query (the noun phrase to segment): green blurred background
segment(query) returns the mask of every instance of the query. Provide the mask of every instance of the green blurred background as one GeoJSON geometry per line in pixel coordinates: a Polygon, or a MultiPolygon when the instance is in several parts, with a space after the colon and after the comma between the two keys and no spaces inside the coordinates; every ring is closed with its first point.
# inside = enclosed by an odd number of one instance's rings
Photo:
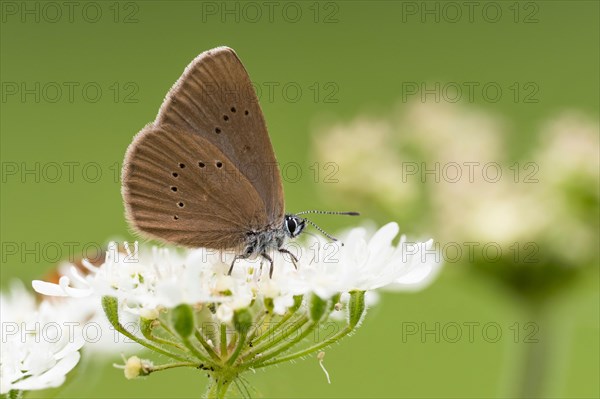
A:
{"type": "MultiPolygon", "coordinates": [[[[350,121],[362,113],[383,117],[401,106],[405,82],[497,82],[506,92],[496,103],[478,96],[464,105],[501,116],[508,127],[500,138],[508,144],[508,159],[521,159],[535,147],[539,125],[565,109],[575,109],[597,122],[599,105],[599,2],[590,1],[493,2],[484,18],[485,2],[479,2],[471,19],[465,2],[457,2],[463,14],[454,23],[455,13],[442,2],[349,1],[345,2],[273,2],[273,16],[265,3],[166,1],[106,2],[78,2],[71,16],[62,2],[2,2],[1,36],[1,125],[2,189],[1,198],[2,288],[15,276],[26,281],[42,276],[59,260],[115,237],[131,239],[123,214],[118,175],[125,149],[135,133],[154,118],[163,97],[190,60],[203,51],[222,44],[235,49],[261,91],[260,99],[277,157],[282,164],[297,162],[303,173],[298,182],[285,181],[287,210],[361,207],[361,199],[329,198],[322,181],[315,182],[310,167],[316,161],[314,147],[321,123],[350,121]],[[516,102],[506,89],[515,82],[537,84],[537,103],[516,102]],[[441,17],[428,14],[421,21],[421,11],[438,8],[441,17]],[[491,22],[498,8],[502,13],[497,22],[491,22]],[[302,91],[296,100],[295,87],[302,91]]],[[[599,351],[598,240],[593,241],[593,255],[562,284],[562,274],[551,283],[559,287],[542,296],[543,317],[529,310],[529,295],[515,295],[514,284],[500,276],[503,272],[479,273],[466,262],[447,264],[437,281],[422,293],[384,293],[356,335],[328,350],[325,362],[333,380],[330,386],[314,358],[247,376],[261,397],[453,397],[514,397],[520,393],[527,355],[536,344],[543,349],[543,377],[536,394],[548,397],[599,397],[599,351]],[[430,335],[406,335],[407,326],[442,328],[450,323],[479,323],[472,341],[464,335],[456,342],[430,335]],[[538,344],[513,339],[515,322],[523,335],[528,321],[539,325],[538,344]],[[480,327],[488,323],[499,325],[503,336],[496,342],[485,338],[480,327]]],[[[60,391],[35,393],[31,396],[90,397],[200,397],[208,380],[200,373],[178,370],[156,374],[144,380],[128,381],[111,365],[118,357],[98,362],[84,362],[60,391]]],[[[436,236],[436,226],[419,226],[418,213],[400,216],[402,232],[436,236]]],[[[374,211],[364,216],[381,224],[402,215],[400,207],[396,212],[374,211]]],[[[592,186],[592,206],[584,218],[597,229],[597,181],[592,186]]],[[[329,232],[349,225],[342,217],[318,220],[329,232]]],[[[363,164],[373,174],[387,165],[363,164]]],[[[339,176],[348,182],[353,178],[340,169],[339,176]]]]}

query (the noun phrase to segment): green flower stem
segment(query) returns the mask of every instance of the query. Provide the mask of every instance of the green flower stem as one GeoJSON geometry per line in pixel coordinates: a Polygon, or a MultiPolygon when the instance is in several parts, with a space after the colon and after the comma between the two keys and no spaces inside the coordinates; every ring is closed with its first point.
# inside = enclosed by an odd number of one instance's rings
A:
{"type": "Polygon", "coordinates": [[[239,391],[243,398],[247,398],[250,399],[251,395],[246,384],[242,378],[238,378],[234,379],[234,384],[235,384],[238,391],[239,391]]]}
{"type": "Polygon", "coordinates": [[[179,339],[179,337],[176,333],[168,324],[168,323],[162,320],[158,320],[160,321],[160,325],[159,326],[163,329],[171,336],[177,339],[179,339]]]}
{"type": "Polygon", "coordinates": [[[243,356],[243,359],[252,359],[256,354],[264,352],[268,349],[273,347],[282,340],[286,338],[297,330],[303,327],[309,320],[308,316],[304,315],[297,320],[294,324],[298,324],[296,328],[289,328],[283,333],[271,341],[269,341],[262,345],[253,349],[243,356]]]}
{"type": "Polygon", "coordinates": [[[523,343],[524,349],[523,370],[521,370],[521,383],[519,389],[518,396],[525,398],[543,398],[545,385],[547,381],[549,359],[551,356],[553,348],[550,335],[551,327],[549,324],[549,317],[543,303],[539,303],[531,301],[527,305],[529,320],[533,320],[537,323],[540,334],[537,342],[523,343]]]}
{"type": "Polygon", "coordinates": [[[223,376],[214,381],[209,388],[206,394],[206,398],[211,399],[224,399],[227,391],[231,383],[233,382],[234,378],[227,378],[223,376]]]}
{"type": "Polygon", "coordinates": [[[228,353],[227,348],[227,328],[226,324],[222,323],[220,326],[220,354],[221,358],[225,358],[226,354],[228,353]]]}
{"type": "Polygon", "coordinates": [[[202,334],[203,338],[204,336],[207,343],[209,339],[210,340],[216,348],[216,345],[218,345],[219,332],[217,328],[212,328],[212,323],[210,328],[199,327],[198,331],[202,334]]]}
{"type": "Polygon", "coordinates": [[[266,331],[253,341],[253,344],[257,344],[264,340],[265,338],[269,337],[272,333],[278,329],[286,322],[296,313],[294,312],[288,311],[281,319],[276,325],[272,326],[266,331]]]}
{"type": "Polygon", "coordinates": [[[197,358],[202,361],[207,362],[208,362],[208,360],[206,356],[191,342],[189,338],[187,338],[181,337],[182,341],[188,350],[197,358]]]}
{"type": "Polygon", "coordinates": [[[135,336],[128,331],[120,324],[118,316],[118,300],[114,297],[106,296],[102,298],[102,303],[103,309],[111,325],[119,332],[128,338],[149,349],[174,359],[184,362],[192,360],[157,346],[135,336]]]}
{"type": "Polygon", "coordinates": [[[318,327],[319,323],[318,321],[312,321],[304,331],[295,338],[289,342],[281,346],[262,356],[255,361],[250,363],[254,365],[260,364],[286,351],[301,341],[318,327]]]}
{"type": "MultiPolygon", "coordinates": [[[[349,314],[347,327],[334,336],[320,343],[295,353],[287,355],[271,361],[265,361],[269,358],[262,358],[249,366],[255,368],[260,368],[299,358],[308,355],[324,348],[338,341],[355,330],[359,325],[366,312],[366,308],[364,300],[365,291],[352,291],[348,307],[349,314]]],[[[275,356],[269,355],[270,359],[275,356]]]]}
{"type": "Polygon", "coordinates": [[[233,380],[226,380],[218,384],[217,397],[220,398],[225,398],[225,395],[229,387],[229,386],[233,380]]]}
{"type": "Polygon", "coordinates": [[[343,330],[334,336],[318,344],[312,346],[301,351],[290,354],[268,362],[257,362],[249,367],[253,368],[261,368],[296,359],[305,356],[309,355],[330,345],[336,342],[344,337],[353,331],[354,329],[348,326],[343,330]]]}
{"type": "Polygon", "coordinates": [[[253,330],[251,334],[249,335],[247,339],[248,341],[252,341],[260,331],[262,331],[263,327],[269,323],[272,317],[272,312],[268,311],[263,317],[262,316],[260,321],[253,330]]]}
{"type": "Polygon", "coordinates": [[[237,343],[238,334],[234,335],[233,336],[229,343],[228,347],[228,351],[230,351],[234,349],[237,343]]]}
{"type": "Polygon", "coordinates": [[[232,355],[231,355],[227,361],[227,366],[232,366],[238,357],[242,350],[246,342],[246,335],[248,334],[243,333],[239,333],[239,337],[238,342],[236,346],[236,348],[232,355]]]}
{"type": "Polygon", "coordinates": [[[219,384],[216,382],[218,381],[213,381],[210,385],[207,392],[205,396],[208,399],[215,399],[219,398],[218,394],[219,384]]]}
{"type": "Polygon", "coordinates": [[[209,386],[207,393],[206,392],[205,396],[207,399],[212,399],[217,398],[217,384],[218,383],[214,382],[209,386]]]}
{"type": "Polygon", "coordinates": [[[196,329],[194,335],[199,342],[209,355],[215,362],[220,363],[221,360],[217,353],[214,351],[213,347],[209,345],[202,335],[198,329],[196,329]]]}
{"type": "Polygon", "coordinates": [[[149,340],[164,345],[168,345],[185,352],[185,348],[177,343],[177,342],[162,338],[157,336],[152,333],[151,321],[147,320],[143,320],[141,324],[141,331],[144,337],[149,340]]]}
{"type": "Polygon", "coordinates": [[[191,362],[182,362],[178,363],[173,363],[156,366],[153,366],[150,372],[160,371],[173,368],[184,367],[192,367],[196,368],[200,365],[196,362],[197,363],[191,362]]]}

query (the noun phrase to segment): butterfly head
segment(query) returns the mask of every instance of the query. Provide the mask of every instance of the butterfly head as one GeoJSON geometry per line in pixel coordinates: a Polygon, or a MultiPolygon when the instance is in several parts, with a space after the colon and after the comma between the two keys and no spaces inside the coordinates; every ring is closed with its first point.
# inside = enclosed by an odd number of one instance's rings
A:
{"type": "Polygon", "coordinates": [[[291,214],[286,214],[284,221],[284,230],[287,235],[292,238],[297,237],[304,229],[306,225],[305,220],[295,215],[291,214]]]}
{"type": "Polygon", "coordinates": [[[300,215],[311,213],[324,214],[330,214],[354,216],[358,216],[359,212],[343,212],[329,211],[310,210],[292,214],[286,214],[285,216],[283,229],[286,235],[293,238],[299,235],[304,229],[307,223],[311,225],[328,238],[333,241],[338,241],[337,239],[326,232],[310,220],[299,216],[300,215]]]}

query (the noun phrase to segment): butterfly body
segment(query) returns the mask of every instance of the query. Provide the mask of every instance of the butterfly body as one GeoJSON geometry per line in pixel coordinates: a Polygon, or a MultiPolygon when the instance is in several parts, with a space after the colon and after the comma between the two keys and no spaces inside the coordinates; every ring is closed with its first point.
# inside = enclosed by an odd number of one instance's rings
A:
{"type": "Polygon", "coordinates": [[[301,233],[304,228],[305,224],[304,220],[292,214],[286,214],[281,226],[278,228],[259,231],[250,231],[246,233],[247,239],[243,252],[237,256],[230,268],[230,274],[236,260],[241,259],[250,258],[258,255],[269,261],[270,265],[270,276],[272,276],[273,268],[273,262],[268,253],[274,250],[290,255],[292,261],[295,265],[298,260],[293,254],[283,247],[285,243],[286,239],[295,237],[301,233]]]}

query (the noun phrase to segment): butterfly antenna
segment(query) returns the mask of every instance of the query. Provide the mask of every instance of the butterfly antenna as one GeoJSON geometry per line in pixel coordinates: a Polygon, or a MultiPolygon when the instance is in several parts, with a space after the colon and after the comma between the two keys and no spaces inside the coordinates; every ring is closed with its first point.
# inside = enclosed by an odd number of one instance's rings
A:
{"type": "Polygon", "coordinates": [[[341,215],[358,216],[361,214],[358,212],[348,212],[330,211],[312,210],[308,210],[306,211],[300,212],[295,215],[309,214],[307,213],[320,214],[324,214],[341,215]]]}
{"type": "MultiPolygon", "coordinates": [[[[312,210],[308,210],[304,211],[295,214],[296,216],[306,214],[318,214],[339,215],[358,216],[361,214],[358,212],[349,211],[351,212],[330,211],[312,210]]],[[[311,221],[305,218],[301,218],[307,222],[328,238],[333,241],[337,241],[339,240],[326,232],[321,228],[311,221]]],[[[345,244],[341,243],[342,247],[345,244]]]]}
{"type": "MultiPolygon", "coordinates": [[[[325,236],[331,240],[335,242],[335,241],[339,241],[339,240],[326,232],[321,228],[313,222],[305,218],[302,218],[303,220],[307,222],[315,228],[325,236]]],[[[343,242],[342,245],[343,247],[343,242]]]]}

